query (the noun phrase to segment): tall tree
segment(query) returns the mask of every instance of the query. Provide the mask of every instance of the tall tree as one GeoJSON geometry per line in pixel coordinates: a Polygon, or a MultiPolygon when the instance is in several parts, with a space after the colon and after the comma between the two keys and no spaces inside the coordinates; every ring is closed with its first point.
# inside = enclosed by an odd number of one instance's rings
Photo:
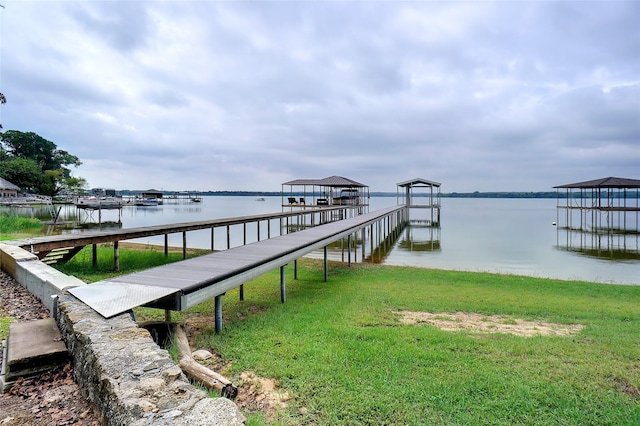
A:
{"type": "Polygon", "coordinates": [[[9,130],[0,136],[1,141],[5,149],[9,155],[15,158],[27,158],[33,160],[38,164],[42,171],[63,169],[67,178],[70,174],[70,170],[65,166],[78,166],[82,164],[78,157],[70,154],[67,151],[58,149],[56,144],[40,136],[33,132],[22,132],[14,130],[9,130]]]}
{"type": "Polygon", "coordinates": [[[56,144],[32,132],[23,132],[11,130],[0,134],[0,147],[4,153],[0,157],[1,164],[0,175],[6,179],[23,188],[40,194],[54,196],[64,185],[66,180],[71,178],[71,171],[68,166],[78,166],[82,164],[79,158],[63,150],[58,149],[56,144]],[[10,164],[18,159],[29,160],[35,164],[38,175],[28,179],[24,177],[26,167],[24,163],[14,165],[10,164]],[[21,170],[12,180],[6,174],[10,171],[21,170]],[[17,179],[18,175],[23,178],[17,179]]]}
{"type": "MultiPolygon", "coordinates": [[[[0,93],[0,104],[5,104],[6,102],[6,98],[4,94],[2,93],[0,93]]],[[[0,122],[0,129],[2,129],[2,125],[0,122]]]]}

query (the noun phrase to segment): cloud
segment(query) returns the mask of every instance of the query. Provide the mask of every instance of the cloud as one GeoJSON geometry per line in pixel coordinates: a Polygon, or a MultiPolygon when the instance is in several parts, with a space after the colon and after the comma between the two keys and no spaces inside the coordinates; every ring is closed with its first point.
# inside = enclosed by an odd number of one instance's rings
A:
{"type": "Polygon", "coordinates": [[[553,185],[608,176],[639,178],[640,150],[640,2],[224,2],[180,1],[36,2],[7,0],[1,16],[2,56],[0,88],[9,102],[1,108],[3,128],[36,132],[84,161],[75,172],[97,187],[223,190],[279,190],[282,181],[340,175],[368,184],[374,191],[395,191],[395,183],[418,176],[442,182],[444,192],[549,190],[553,185]]]}

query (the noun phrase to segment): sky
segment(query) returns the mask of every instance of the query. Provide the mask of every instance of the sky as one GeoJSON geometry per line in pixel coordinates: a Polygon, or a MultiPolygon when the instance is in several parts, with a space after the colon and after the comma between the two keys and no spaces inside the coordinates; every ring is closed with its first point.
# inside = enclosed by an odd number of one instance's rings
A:
{"type": "Polygon", "coordinates": [[[442,183],[442,192],[507,191],[551,191],[553,186],[612,176],[640,179],[640,1],[204,1],[58,1],[0,0],[0,90],[8,100],[0,109],[0,122],[6,130],[35,132],[83,161],[72,173],[87,180],[89,186],[122,189],[281,191],[281,184],[294,179],[344,176],[369,186],[372,191],[396,192],[396,183],[419,177],[442,183]]]}

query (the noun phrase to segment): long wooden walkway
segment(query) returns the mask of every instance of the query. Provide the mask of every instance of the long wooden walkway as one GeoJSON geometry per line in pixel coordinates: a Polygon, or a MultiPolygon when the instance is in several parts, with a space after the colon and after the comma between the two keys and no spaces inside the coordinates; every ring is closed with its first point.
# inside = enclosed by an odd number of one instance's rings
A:
{"type": "MultiPolygon", "coordinates": [[[[7,243],[19,246],[37,255],[41,259],[55,249],[69,249],[64,260],[68,260],[87,245],[94,245],[94,264],[95,262],[95,248],[98,244],[109,243],[114,243],[114,255],[115,269],[119,271],[118,256],[118,241],[164,235],[164,242],[165,254],[168,250],[168,234],[183,233],[183,257],[186,258],[187,240],[187,232],[207,229],[211,229],[211,250],[214,251],[214,229],[226,228],[226,249],[231,247],[229,230],[231,226],[257,223],[258,240],[260,240],[260,223],[266,222],[268,230],[268,238],[271,238],[271,220],[285,220],[313,226],[330,221],[335,217],[343,218],[355,213],[348,207],[327,207],[294,211],[289,211],[247,216],[170,224],[102,231],[84,232],[77,234],[67,234],[39,237],[21,240],[9,241],[7,243]]],[[[246,228],[244,238],[246,242],[246,228]]]]}
{"type": "Polygon", "coordinates": [[[385,234],[406,221],[405,206],[396,206],[280,236],[139,272],[109,279],[86,286],[73,288],[70,292],[106,318],[129,310],[137,306],[147,306],[169,310],[183,310],[215,297],[216,301],[216,331],[221,327],[221,308],[220,297],[226,292],[262,274],[279,267],[281,271],[281,301],[286,301],[284,266],[313,251],[321,248],[325,248],[325,281],[327,276],[327,261],[326,246],[332,242],[350,236],[367,227],[377,226],[377,234],[385,234]]]}

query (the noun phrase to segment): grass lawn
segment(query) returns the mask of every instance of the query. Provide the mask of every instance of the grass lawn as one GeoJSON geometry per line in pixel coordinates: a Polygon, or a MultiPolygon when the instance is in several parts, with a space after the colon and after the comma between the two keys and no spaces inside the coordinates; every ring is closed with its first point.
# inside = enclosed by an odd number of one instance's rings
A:
{"type": "MultiPolygon", "coordinates": [[[[245,301],[240,303],[237,289],[223,297],[224,331],[215,336],[211,320],[196,338],[198,348],[214,348],[229,364],[225,373],[237,382],[242,372],[251,371],[262,377],[273,378],[292,399],[271,417],[252,416],[250,424],[345,424],[354,425],[405,424],[640,425],[640,287],[559,281],[506,275],[441,271],[402,267],[359,265],[349,268],[339,264],[331,265],[329,282],[323,283],[320,263],[305,259],[299,262],[298,280],[294,282],[292,267],[287,270],[287,304],[279,303],[279,275],[277,270],[245,285],[245,301]],[[398,310],[440,313],[466,312],[502,316],[504,324],[515,324],[517,319],[583,326],[582,330],[568,336],[541,336],[525,337],[503,333],[480,333],[472,331],[445,331],[427,324],[403,325],[398,310]]],[[[210,317],[214,303],[206,302],[185,313],[185,318],[210,317]]]]}
{"type": "MultiPolygon", "coordinates": [[[[293,280],[292,264],[287,267],[287,303],[280,304],[278,270],[245,284],[245,300],[240,303],[237,288],[223,296],[224,329],[220,335],[213,334],[213,300],[203,303],[173,318],[197,325],[196,347],[214,349],[227,365],[223,373],[239,384],[243,373],[253,372],[260,377],[274,379],[289,400],[273,413],[251,415],[248,424],[383,425],[409,424],[512,425],[640,425],[640,287],[573,282],[494,274],[457,272],[364,264],[350,267],[331,263],[329,281],[324,283],[321,262],[304,258],[299,263],[298,280],[293,280]],[[404,324],[398,311],[431,312],[446,318],[448,312],[478,313],[482,321],[498,314],[503,324],[511,325],[524,320],[583,326],[581,330],[565,336],[521,336],[513,334],[469,331],[447,331],[429,324],[404,324]]],[[[82,254],[64,267],[66,272],[75,275],[86,261],[82,254]]],[[[147,309],[137,309],[138,319],[162,318],[164,313],[147,309]]],[[[131,256],[133,265],[140,266],[133,255],[121,250],[121,267],[127,272],[124,260],[131,256]]],[[[85,271],[84,280],[102,279],[85,271]]],[[[157,261],[146,261],[145,268],[157,261]]]]}

